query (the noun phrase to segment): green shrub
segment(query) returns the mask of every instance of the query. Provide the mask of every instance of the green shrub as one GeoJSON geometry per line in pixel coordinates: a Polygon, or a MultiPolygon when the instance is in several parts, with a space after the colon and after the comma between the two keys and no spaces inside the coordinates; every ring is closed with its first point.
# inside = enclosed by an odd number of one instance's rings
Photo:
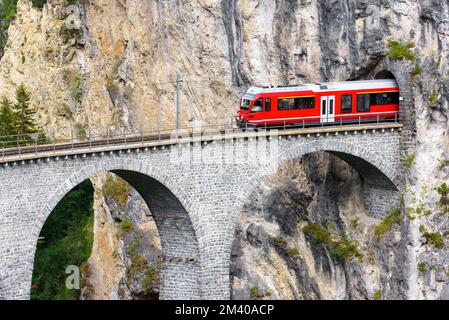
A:
{"type": "Polygon", "coordinates": [[[334,257],[341,261],[345,261],[350,260],[355,257],[356,257],[362,260],[363,256],[360,252],[356,243],[350,241],[346,233],[342,233],[338,239],[333,239],[331,233],[323,227],[318,224],[312,223],[307,225],[303,228],[303,232],[311,237],[313,243],[317,244],[328,245],[330,254],[334,257]]]}
{"type": "Polygon", "coordinates": [[[127,270],[126,268],[126,273],[128,284],[132,283],[137,279],[141,279],[141,285],[145,293],[150,293],[153,286],[158,286],[160,279],[160,273],[162,261],[157,259],[157,265],[154,269],[149,263],[146,257],[140,253],[140,249],[142,245],[144,237],[144,233],[140,231],[134,234],[132,238],[126,244],[126,257],[129,262],[127,270]]]}
{"type": "Polygon", "coordinates": [[[66,42],[70,40],[68,39],[77,39],[81,38],[82,34],[82,33],[81,29],[75,28],[68,28],[64,23],[60,28],[59,35],[64,38],[65,43],[66,42]]]}
{"type": "Polygon", "coordinates": [[[382,294],[380,289],[376,290],[373,296],[373,299],[376,300],[382,300],[382,294]]]}
{"type": "Polygon", "coordinates": [[[156,274],[154,270],[151,266],[147,266],[144,276],[142,280],[142,288],[146,291],[150,290],[152,286],[155,281],[155,278],[156,274]]]}
{"type": "Polygon", "coordinates": [[[444,242],[440,233],[436,232],[427,232],[423,233],[423,236],[429,244],[434,246],[434,247],[438,249],[442,249],[444,246],[444,242]]]}
{"type": "Polygon", "coordinates": [[[438,104],[439,98],[439,93],[438,91],[434,91],[429,97],[429,105],[428,103],[429,108],[433,108],[438,104]]]}
{"type": "Polygon", "coordinates": [[[63,103],[58,107],[57,112],[57,114],[58,116],[70,119],[73,119],[73,112],[69,105],[65,103],[63,103]]]}
{"type": "Polygon", "coordinates": [[[362,254],[359,251],[357,245],[348,239],[347,235],[344,232],[341,236],[339,241],[335,242],[332,243],[330,251],[330,254],[338,259],[342,261],[350,260],[354,257],[361,259],[363,258],[362,254]]]}
{"type": "Polygon", "coordinates": [[[32,0],[32,5],[37,8],[42,9],[45,4],[46,4],[47,0],[32,0]]]}
{"type": "Polygon", "coordinates": [[[401,209],[399,208],[394,208],[382,221],[382,222],[375,226],[375,234],[377,238],[380,238],[392,228],[394,224],[400,224],[401,220],[401,209]]]}
{"type": "Polygon", "coordinates": [[[129,280],[133,278],[139,273],[143,273],[147,270],[148,264],[147,258],[141,255],[134,255],[130,257],[131,263],[128,268],[128,278],[129,280]]]}
{"type": "Polygon", "coordinates": [[[287,250],[289,254],[290,255],[294,257],[298,256],[299,254],[299,250],[295,247],[291,247],[287,249],[287,250]]]}
{"type": "Polygon", "coordinates": [[[351,220],[351,225],[353,229],[356,229],[359,224],[359,219],[357,218],[355,218],[351,220]]]}
{"type": "Polygon", "coordinates": [[[82,76],[79,71],[79,70],[71,68],[67,68],[63,70],[62,74],[62,78],[64,82],[67,86],[70,91],[71,91],[71,95],[74,101],[74,102],[79,103],[81,102],[83,94],[82,81],[82,76]]]}
{"type": "Polygon", "coordinates": [[[254,287],[250,289],[250,294],[252,298],[263,298],[264,295],[260,291],[257,287],[254,287]]]}
{"type": "Polygon", "coordinates": [[[318,224],[314,223],[312,223],[307,225],[303,228],[303,232],[308,235],[311,236],[313,242],[317,244],[330,244],[331,242],[331,234],[323,227],[318,224]]]}
{"type": "Polygon", "coordinates": [[[444,207],[446,207],[449,205],[449,201],[448,197],[449,193],[449,188],[447,184],[446,183],[442,183],[437,189],[437,191],[440,195],[440,197],[439,204],[444,207]]]}
{"type": "Polygon", "coordinates": [[[76,136],[76,138],[83,141],[87,139],[87,134],[86,130],[81,124],[77,123],[74,126],[74,133],[76,136]]]}
{"type": "Polygon", "coordinates": [[[287,241],[279,237],[275,238],[273,238],[274,243],[279,246],[282,247],[284,247],[284,249],[287,245],[287,241]]]}
{"type": "Polygon", "coordinates": [[[141,232],[137,232],[139,233],[134,234],[133,238],[126,244],[126,253],[128,257],[131,257],[131,259],[138,255],[139,250],[141,242],[144,237],[144,234],[141,232]]]}
{"type": "Polygon", "coordinates": [[[81,81],[81,77],[79,74],[75,76],[74,81],[73,96],[76,102],[80,103],[82,98],[82,94],[81,81]]]}
{"type": "Polygon", "coordinates": [[[426,270],[426,264],[423,262],[419,262],[417,265],[418,271],[422,273],[424,273],[426,270]]]}
{"type": "Polygon", "coordinates": [[[329,220],[330,221],[326,221],[325,226],[326,229],[331,230],[336,230],[336,226],[334,222],[329,220]]]}
{"type": "Polygon", "coordinates": [[[103,187],[103,191],[104,195],[111,198],[116,200],[119,205],[123,208],[125,208],[127,204],[128,199],[128,195],[131,190],[131,186],[127,182],[120,178],[112,175],[108,175],[107,179],[103,187]]]}
{"type": "Polygon", "coordinates": [[[411,167],[413,163],[415,158],[415,154],[410,154],[406,156],[405,160],[405,164],[408,169],[411,168],[411,167]]]}
{"type": "Polygon", "coordinates": [[[415,213],[419,216],[429,216],[432,212],[426,207],[425,203],[421,202],[420,201],[419,205],[415,208],[410,207],[406,209],[411,213],[415,213]]]}
{"type": "Polygon", "coordinates": [[[414,60],[416,59],[416,55],[411,49],[416,45],[412,42],[411,42],[405,45],[398,42],[394,40],[388,40],[388,45],[390,49],[388,56],[391,60],[414,60]]]}
{"type": "Polygon", "coordinates": [[[444,248],[444,243],[443,238],[441,234],[437,232],[429,232],[422,224],[419,228],[419,230],[421,234],[426,240],[427,244],[433,245],[436,249],[440,249],[444,248]]]}
{"type": "Polygon", "coordinates": [[[411,75],[414,79],[417,79],[420,74],[421,74],[423,70],[419,65],[415,65],[412,69],[410,73],[411,75]]]}
{"type": "Polygon", "coordinates": [[[128,220],[124,220],[120,222],[119,227],[122,232],[124,234],[132,232],[134,228],[134,225],[132,221],[128,220]]]}

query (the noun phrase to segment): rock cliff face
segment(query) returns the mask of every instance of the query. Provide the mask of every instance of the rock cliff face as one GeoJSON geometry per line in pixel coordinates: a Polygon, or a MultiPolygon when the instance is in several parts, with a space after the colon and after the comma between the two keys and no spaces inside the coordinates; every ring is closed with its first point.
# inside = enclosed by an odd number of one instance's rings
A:
{"type": "MultiPolygon", "coordinates": [[[[372,239],[373,225],[380,223],[366,216],[361,205],[357,175],[340,162],[323,155],[314,155],[292,164],[294,170],[281,169],[282,179],[274,179],[271,185],[264,185],[242,214],[234,258],[233,277],[234,297],[248,297],[252,287],[270,291],[272,298],[372,298],[379,288],[384,298],[449,299],[449,255],[447,245],[448,216],[442,185],[449,180],[448,102],[449,98],[449,5],[446,0],[402,1],[381,0],[345,1],[310,0],[208,0],[186,1],[97,0],[79,1],[68,9],[66,0],[49,0],[42,10],[33,8],[30,0],[18,0],[18,14],[8,30],[9,38],[0,65],[0,95],[12,96],[17,85],[23,83],[30,89],[38,123],[51,136],[69,136],[72,128],[80,136],[88,126],[95,132],[106,128],[154,129],[158,126],[169,128],[174,126],[174,93],[176,72],[182,73],[182,123],[187,125],[190,120],[224,121],[235,112],[240,94],[251,84],[284,84],[395,76],[405,97],[400,114],[405,125],[403,153],[407,168],[402,210],[403,224],[395,226],[381,242],[372,239]],[[345,230],[370,252],[361,262],[338,263],[321,247],[312,245],[304,236],[301,227],[307,219],[322,223],[329,221],[335,224],[338,231],[345,230]],[[388,57],[390,38],[405,44],[414,42],[415,60],[395,60],[388,57]],[[288,191],[290,197],[299,197],[301,207],[291,209],[282,197],[288,191]],[[344,194],[329,194],[338,182],[346,187],[344,194]],[[292,258],[285,250],[297,245],[299,253],[292,258]],[[270,237],[283,237],[287,247],[272,242],[270,237]],[[349,220],[359,216],[360,225],[353,230],[349,220]],[[444,246],[433,245],[440,236],[444,246]],[[301,213],[307,207],[308,215],[301,213]]],[[[104,292],[117,287],[117,279],[112,280],[104,292]]],[[[112,219],[105,213],[98,213],[98,219],[112,219]]]]}
{"type": "Polygon", "coordinates": [[[260,185],[241,215],[232,254],[231,278],[233,285],[232,297],[238,299],[262,298],[269,299],[345,299],[401,298],[404,294],[397,275],[397,269],[401,267],[404,257],[400,252],[402,237],[400,227],[395,224],[387,235],[376,236],[375,228],[379,224],[379,220],[372,217],[365,209],[363,200],[362,181],[358,173],[341,160],[325,153],[315,153],[287,163],[266,183],[260,185]],[[338,249],[325,238],[330,237],[340,242],[338,249]],[[305,231],[309,225],[319,226],[312,232],[305,231]],[[341,242],[344,237],[349,240],[345,243],[341,242]]]}

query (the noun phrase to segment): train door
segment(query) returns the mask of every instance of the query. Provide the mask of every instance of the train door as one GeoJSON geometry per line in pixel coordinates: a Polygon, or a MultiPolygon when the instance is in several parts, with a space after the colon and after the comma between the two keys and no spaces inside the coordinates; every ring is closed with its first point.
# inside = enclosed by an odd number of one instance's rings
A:
{"type": "Polygon", "coordinates": [[[264,116],[263,109],[263,98],[258,98],[260,99],[256,100],[251,108],[251,110],[249,116],[249,123],[257,124],[261,120],[262,120],[264,116]]]}
{"type": "Polygon", "coordinates": [[[333,123],[335,120],[335,96],[322,96],[321,99],[321,123],[333,123]]]}

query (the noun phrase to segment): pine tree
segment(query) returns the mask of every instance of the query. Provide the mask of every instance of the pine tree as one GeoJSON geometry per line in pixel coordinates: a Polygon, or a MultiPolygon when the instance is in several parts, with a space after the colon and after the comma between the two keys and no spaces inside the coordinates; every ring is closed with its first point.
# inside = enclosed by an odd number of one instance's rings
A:
{"type": "Polygon", "coordinates": [[[30,106],[30,94],[22,83],[16,90],[16,103],[12,106],[15,114],[15,127],[17,135],[22,135],[27,134],[36,133],[37,131],[36,125],[33,118],[34,113],[30,106]]]}
{"type": "Polygon", "coordinates": [[[12,109],[13,105],[11,101],[4,97],[1,102],[0,109],[0,137],[1,135],[0,142],[3,147],[9,146],[11,141],[15,140],[14,136],[15,132],[15,115],[12,109]]]}

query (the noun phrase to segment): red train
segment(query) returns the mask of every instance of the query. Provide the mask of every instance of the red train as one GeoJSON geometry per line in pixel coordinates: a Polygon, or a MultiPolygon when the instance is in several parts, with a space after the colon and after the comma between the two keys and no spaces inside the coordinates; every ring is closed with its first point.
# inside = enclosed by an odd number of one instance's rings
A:
{"type": "Polygon", "coordinates": [[[367,80],[365,81],[351,81],[336,83],[306,84],[291,86],[278,86],[250,87],[241,99],[240,108],[235,119],[239,127],[282,126],[308,126],[330,124],[340,124],[389,121],[397,121],[399,114],[399,88],[395,80],[367,80]]]}

